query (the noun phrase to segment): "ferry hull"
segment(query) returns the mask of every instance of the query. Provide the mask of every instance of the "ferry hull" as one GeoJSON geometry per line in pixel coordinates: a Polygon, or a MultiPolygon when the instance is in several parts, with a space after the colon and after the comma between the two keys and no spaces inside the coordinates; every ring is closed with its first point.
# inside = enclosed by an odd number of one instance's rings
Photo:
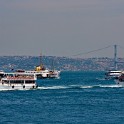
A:
{"type": "Polygon", "coordinates": [[[39,86],[35,85],[8,85],[0,83],[0,89],[3,90],[26,90],[35,89],[39,86]]]}

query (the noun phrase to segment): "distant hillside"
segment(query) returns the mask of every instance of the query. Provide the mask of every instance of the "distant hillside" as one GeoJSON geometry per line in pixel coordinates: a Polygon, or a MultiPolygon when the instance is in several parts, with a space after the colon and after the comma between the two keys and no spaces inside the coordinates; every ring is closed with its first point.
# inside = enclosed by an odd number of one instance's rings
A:
{"type": "MultiPolygon", "coordinates": [[[[50,69],[54,69],[53,68],[60,70],[68,71],[72,70],[71,71],[85,70],[86,72],[87,70],[102,71],[112,69],[114,64],[113,61],[113,59],[109,58],[89,58],[85,59],[77,58],[73,59],[75,58],[60,57],[50,56],[43,56],[42,58],[42,62],[44,66],[50,69]]],[[[37,56],[1,56],[0,59],[0,70],[4,70],[6,71],[14,69],[32,69],[32,71],[35,67],[36,66],[40,64],[40,58],[37,56]]],[[[121,63],[118,64],[118,68],[120,69],[124,69],[124,63],[121,62],[124,62],[124,58],[120,58],[117,60],[121,63]]]]}

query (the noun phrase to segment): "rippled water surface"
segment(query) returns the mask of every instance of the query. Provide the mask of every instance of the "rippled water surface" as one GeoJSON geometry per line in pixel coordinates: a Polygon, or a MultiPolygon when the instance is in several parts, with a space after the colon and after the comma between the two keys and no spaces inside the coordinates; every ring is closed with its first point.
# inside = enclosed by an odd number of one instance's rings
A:
{"type": "Polygon", "coordinates": [[[26,91],[21,90],[11,91],[1,90],[0,93],[0,119],[0,123],[15,124],[21,123],[32,124],[88,124],[92,124],[103,123],[107,124],[110,123],[119,124],[124,123],[124,88],[120,86],[116,85],[114,81],[104,80],[104,72],[62,72],[60,79],[50,79],[38,80],[37,82],[39,86],[37,90],[24,90],[26,91]]]}

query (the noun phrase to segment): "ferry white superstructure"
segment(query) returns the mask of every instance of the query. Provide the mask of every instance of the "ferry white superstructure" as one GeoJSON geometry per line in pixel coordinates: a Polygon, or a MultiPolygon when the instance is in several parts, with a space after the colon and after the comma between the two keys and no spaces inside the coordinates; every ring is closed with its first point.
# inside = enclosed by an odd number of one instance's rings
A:
{"type": "Polygon", "coordinates": [[[35,70],[19,70],[21,69],[17,70],[16,71],[16,72],[30,74],[35,74],[37,78],[37,79],[48,78],[59,78],[60,74],[60,71],[56,70],[42,69],[39,65],[38,68],[37,66],[35,70]]]}
{"type": "Polygon", "coordinates": [[[2,79],[1,77],[0,85],[0,89],[11,90],[17,90],[24,89],[22,90],[27,89],[34,89],[38,87],[36,83],[37,78],[36,78],[35,74],[20,73],[14,72],[16,73],[5,73],[4,77],[2,79]]]}
{"type": "Polygon", "coordinates": [[[48,78],[59,78],[60,74],[60,71],[54,70],[55,71],[50,70],[52,71],[46,69],[44,70],[37,71],[33,70],[26,70],[25,73],[29,74],[27,73],[31,74],[35,74],[37,78],[37,79],[48,78]]]}

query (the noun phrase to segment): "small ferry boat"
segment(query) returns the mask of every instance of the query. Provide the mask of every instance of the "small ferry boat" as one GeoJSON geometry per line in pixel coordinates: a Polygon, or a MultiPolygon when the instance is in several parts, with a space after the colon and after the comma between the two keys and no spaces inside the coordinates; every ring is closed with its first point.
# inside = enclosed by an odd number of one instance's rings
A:
{"type": "Polygon", "coordinates": [[[37,79],[48,78],[59,78],[60,74],[60,71],[55,70],[51,70],[40,67],[42,66],[38,66],[34,69],[36,70],[20,70],[22,69],[16,70],[16,72],[21,73],[31,74],[35,74],[37,78],[37,79]]]}
{"type": "Polygon", "coordinates": [[[121,75],[122,71],[116,70],[111,70],[105,73],[105,79],[115,79],[119,77],[121,75]]]}
{"type": "Polygon", "coordinates": [[[16,73],[5,73],[3,78],[1,78],[0,83],[0,89],[11,90],[27,89],[34,89],[38,87],[36,83],[36,79],[37,79],[35,75],[33,74],[28,74],[19,72],[21,73],[14,72],[16,73]]]}
{"type": "Polygon", "coordinates": [[[49,71],[47,70],[35,71],[37,70],[25,70],[25,73],[28,74],[35,74],[37,78],[37,79],[46,78],[48,77],[49,73],[49,71]]]}
{"type": "Polygon", "coordinates": [[[35,69],[36,74],[37,72],[37,76],[38,80],[40,78],[59,78],[60,74],[60,71],[56,70],[52,70],[46,69],[44,66],[43,68],[41,64],[39,67],[38,65],[35,69]]]}
{"type": "Polygon", "coordinates": [[[24,73],[29,74],[35,74],[37,78],[37,79],[48,78],[59,78],[60,73],[61,72],[56,70],[52,71],[49,70],[45,69],[47,70],[42,70],[38,71],[32,70],[25,71],[24,73]]]}

